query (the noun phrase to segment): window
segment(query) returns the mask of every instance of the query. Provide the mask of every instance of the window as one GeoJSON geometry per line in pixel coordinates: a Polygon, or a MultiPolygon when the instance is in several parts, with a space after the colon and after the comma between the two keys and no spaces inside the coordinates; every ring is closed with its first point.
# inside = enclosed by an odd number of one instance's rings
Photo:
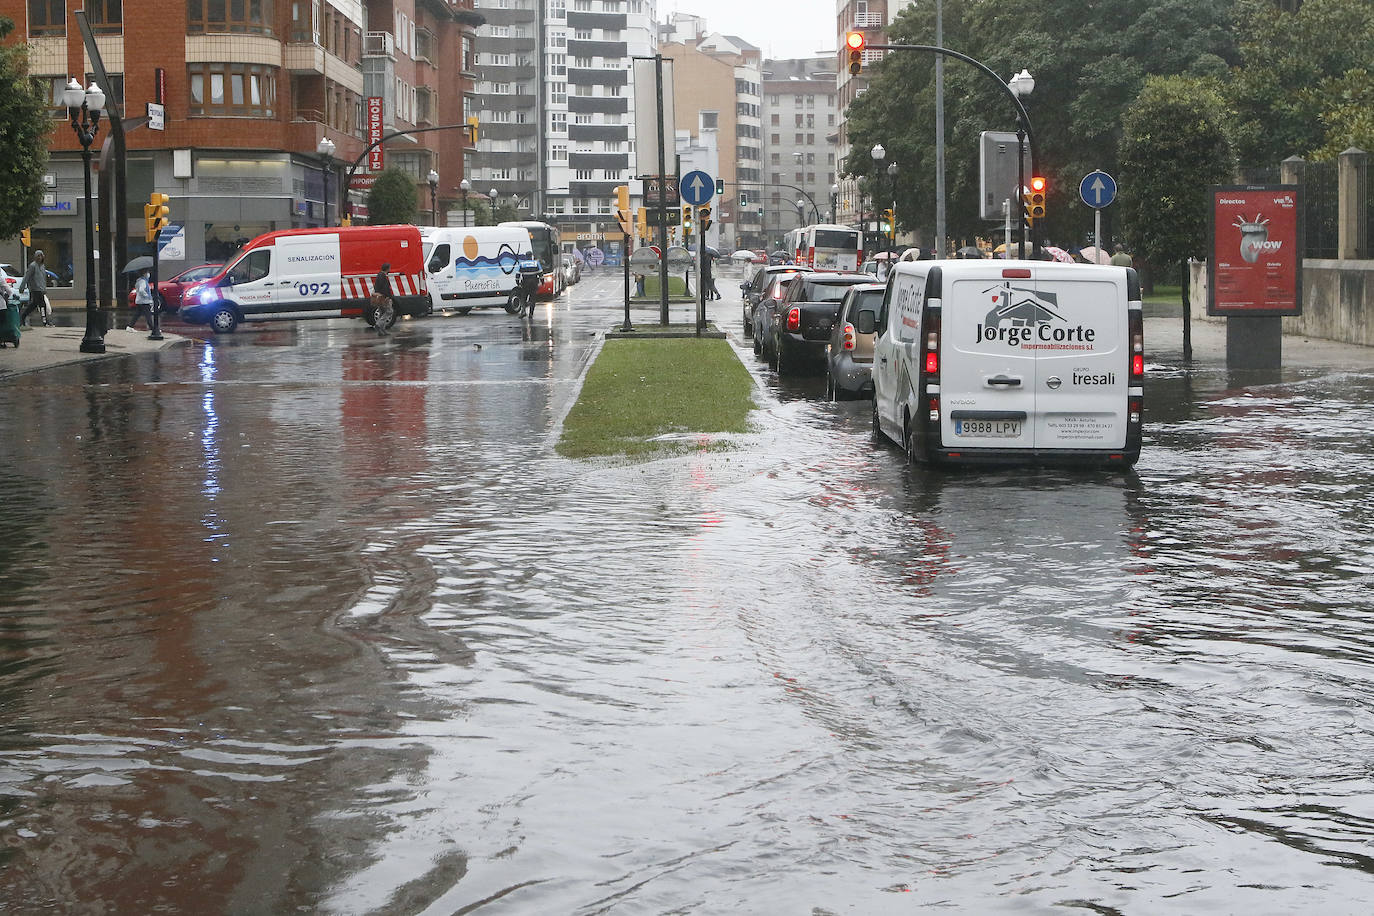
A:
{"type": "Polygon", "coordinates": [[[489,55],[489,64],[495,66],[508,66],[510,63],[510,55],[501,53],[493,53],[489,55]]]}
{"type": "Polygon", "coordinates": [[[122,0],[85,0],[84,5],[93,32],[97,34],[120,34],[122,30],[122,0]]]}
{"type": "Polygon", "coordinates": [[[548,5],[549,17],[553,19],[566,19],[566,0],[549,0],[548,5]]]}
{"type": "Polygon", "coordinates": [[[776,113],[771,115],[771,126],[780,126],[780,115],[776,113]]]}
{"type": "Polygon", "coordinates": [[[574,59],[573,67],[588,69],[593,66],[593,57],[576,56],[574,59]]]}
{"type": "Polygon", "coordinates": [[[548,73],[551,76],[565,76],[567,68],[566,65],[566,54],[550,54],[548,60],[549,64],[548,73]]]}
{"type": "Polygon", "coordinates": [[[700,111],[700,129],[706,130],[713,129],[718,129],[718,125],[719,111],[700,111]]]}
{"type": "Polygon", "coordinates": [[[550,125],[551,132],[556,133],[567,133],[567,114],[564,112],[552,112],[550,115],[551,120],[550,125]]]}
{"type": "Polygon", "coordinates": [[[58,36],[65,35],[66,11],[66,0],[28,0],[28,20],[30,36],[58,36]]]}
{"type": "Polygon", "coordinates": [[[504,38],[510,37],[510,33],[509,26],[503,25],[493,25],[491,28],[491,37],[504,38]]]}
{"type": "Polygon", "coordinates": [[[491,168],[489,177],[494,180],[510,180],[511,177],[509,168],[501,167],[491,168]]]}
{"type": "Polygon", "coordinates": [[[603,180],[618,181],[622,179],[623,173],[621,169],[605,169],[603,172],[603,180]]]}
{"type": "Polygon", "coordinates": [[[560,143],[552,143],[550,146],[550,159],[553,161],[566,161],[568,158],[568,149],[566,144],[560,143]]]}
{"type": "Polygon", "coordinates": [[[187,0],[187,33],[194,34],[232,32],[273,35],[274,9],[274,0],[187,0]]]}
{"type": "Polygon", "coordinates": [[[579,169],[575,170],[575,180],[589,181],[594,179],[594,170],[590,169],[579,169]]]}
{"type": "Polygon", "coordinates": [[[574,0],[573,9],[576,11],[591,11],[591,0],[574,0]]]}
{"type": "Polygon", "coordinates": [[[190,113],[194,115],[272,117],[275,111],[277,69],[260,65],[220,63],[200,63],[188,65],[188,74],[190,81],[190,113]]]}
{"type": "Polygon", "coordinates": [[[550,102],[553,104],[566,104],[567,99],[566,86],[567,84],[563,82],[550,83],[550,102]]]}
{"type": "Polygon", "coordinates": [[[508,82],[494,82],[491,84],[492,94],[510,94],[511,90],[511,84],[508,82]]]}
{"type": "Polygon", "coordinates": [[[511,119],[511,112],[508,110],[491,110],[489,113],[489,121],[492,123],[510,123],[511,119]]]}
{"type": "Polygon", "coordinates": [[[597,206],[597,214],[608,214],[611,212],[610,201],[603,199],[599,199],[597,206]]]}
{"type": "Polygon", "coordinates": [[[592,124],[592,116],[588,113],[576,113],[574,116],[574,124],[581,125],[588,125],[592,124]]]}
{"type": "Polygon", "coordinates": [[[560,29],[552,29],[549,33],[549,47],[560,48],[565,48],[567,40],[566,32],[560,29]]]}
{"type": "Polygon", "coordinates": [[[776,133],[770,134],[770,142],[775,145],[781,144],[780,134],[776,133]]]}
{"type": "Polygon", "coordinates": [[[574,29],[574,38],[577,40],[582,40],[589,41],[593,39],[593,34],[591,29],[574,29]]]}
{"type": "Polygon", "coordinates": [[[622,141],[614,140],[616,141],[605,141],[603,145],[605,152],[622,152],[622,141]]]}

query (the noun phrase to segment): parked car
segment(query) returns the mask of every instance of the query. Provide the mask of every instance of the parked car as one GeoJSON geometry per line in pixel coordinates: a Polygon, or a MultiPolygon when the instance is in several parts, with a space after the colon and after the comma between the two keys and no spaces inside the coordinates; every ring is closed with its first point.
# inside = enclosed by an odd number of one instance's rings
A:
{"type": "Polygon", "coordinates": [[[750,278],[741,284],[744,332],[746,337],[752,336],[754,332],[754,311],[768,284],[775,277],[781,275],[791,276],[798,272],[811,270],[808,268],[792,265],[758,267],[750,278]]]}
{"type": "MultiPolygon", "coordinates": [[[[162,312],[175,315],[181,307],[186,290],[193,285],[218,274],[223,265],[222,263],[206,263],[185,270],[166,280],[159,280],[157,288],[162,301],[162,312]]],[[[135,299],[135,291],[131,287],[128,297],[128,304],[132,309],[135,299]]]]}
{"type": "Polygon", "coordinates": [[[774,328],[781,302],[785,296],[789,284],[806,271],[779,272],[769,281],[754,310],[754,352],[765,359],[771,368],[776,368],[776,352],[773,345],[775,339],[774,328]]]}
{"type": "Polygon", "coordinates": [[[785,295],[778,304],[772,323],[772,359],[769,364],[781,375],[795,374],[803,370],[821,365],[837,316],[839,305],[849,287],[872,281],[869,276],[859,273],[812,272],[796,276],[787,286],[785,295]]]}
{"type": "Polygon", "coordinates": [[[562,263],[565,285],[572,285],[580,281],[582,265],[580,260],[574,257],[564,257],[562,263]]]}
{"type": "Polygon", "coordinates": [[[873,385],[871,372],[876,323],[886,286],[878,283],[860,283],[848,288],[840,305],[836,322],[827,349],[827,398],[836,401],[871,397],[873,385]],[[867,314],[868,321],[860,321],[860,313],[867,314]]]}

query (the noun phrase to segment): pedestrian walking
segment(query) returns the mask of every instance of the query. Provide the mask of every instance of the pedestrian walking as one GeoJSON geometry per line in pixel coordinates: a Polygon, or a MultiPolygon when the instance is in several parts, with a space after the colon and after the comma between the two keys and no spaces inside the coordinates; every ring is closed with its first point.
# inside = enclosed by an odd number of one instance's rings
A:
{"type": "Polygon", "coordinates": [[[371,298],[374,317],[374,324],[379,332],[386,332],[394,321],[394,311],[393,292],[389,274],[390,262],[384,262],[374,280],[371,298]]]}
{"type": "Polygon", "coordinates": [[[1124,246],[1119,243],[1114,246],[1114,253],[1110,259],[1110,264],[1114,266],[1121,266],[1130,267],[1133,263],[1133,258],[1124,251],[1124,246]]]}
{"type": "Polygon", "coordinates": [[[634,293],[634,297],[645,297],[645,275],[637,272],[634,276],[634,282],[635,286],[634,293]]]}
{"type": "Polygon", "coordinates": [[[33,259],[28,266],[20,283],[19,290],[21,294],[27,288],[30,296],[28,304],[22,310],[21,325],[29,327],[29,317],[36,309],[40,311],[43,326],[51,326],[49,305],[46,295],[47,275],[44,252],[40,249],[34,253],[33,259]]]}
{"type": "Polygon", "coordinates": [[[134,294],[134,312],[125,330],[137,331],[136,325],[140,318],[145,318],[149,331],[152,326],[152,295],[149,270],[143,269],[135,281],[134,294]]]}
{"type": "Polygon", "coordinates": [[[702,258],[702,268],[701,287],[703,295],[706,299],[712,300],[721,298],[719,291],[716,289],[713,271],[713,260],[709,255],[702,258]]]}
{"type": "Polygon", "coordinates": [[[11,295],[8,284],[0,282],[0,347],[10,343],[17,349],[20,342],[20,320],[19,315],[20,309],[18,301],[11,301],[11,295]]]}

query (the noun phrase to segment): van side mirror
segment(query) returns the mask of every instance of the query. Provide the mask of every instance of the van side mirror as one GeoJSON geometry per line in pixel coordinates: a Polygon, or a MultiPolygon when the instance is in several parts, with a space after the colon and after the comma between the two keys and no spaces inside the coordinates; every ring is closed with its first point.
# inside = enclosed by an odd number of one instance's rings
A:
{"type": "Polygon", "coordinates": [[[876,317],[872,311],[866,310],[860,310],[857,315],[857,327],[858,333],[865,334],[869,334],[874,333],[876,326],[876,317]]]}

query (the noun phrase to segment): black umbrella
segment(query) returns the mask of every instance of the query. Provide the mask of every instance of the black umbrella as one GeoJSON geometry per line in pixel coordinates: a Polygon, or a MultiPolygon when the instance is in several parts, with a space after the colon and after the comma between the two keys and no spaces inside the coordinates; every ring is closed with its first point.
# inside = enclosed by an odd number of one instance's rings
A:
{"type": "Polygon", "coordinates": [[[713,247],[709,246],[705,246],[705,254],[713,259],[721,257],[719,251],[713,247]]]}
{"type": "Polygon", "coordinates": [[[984,257],[982,251],[978,248],[974,246],[966,246],[960,249],[958,253],[960,257],[965,259],[972,258],[980,259],[984,257]]]}
{"type": "Polygon", "coordinates": [[[128,262],[123,269],[122,273],[131,273],[153,268],[153,259],[148,255],[136,257],[128,262]]]}

